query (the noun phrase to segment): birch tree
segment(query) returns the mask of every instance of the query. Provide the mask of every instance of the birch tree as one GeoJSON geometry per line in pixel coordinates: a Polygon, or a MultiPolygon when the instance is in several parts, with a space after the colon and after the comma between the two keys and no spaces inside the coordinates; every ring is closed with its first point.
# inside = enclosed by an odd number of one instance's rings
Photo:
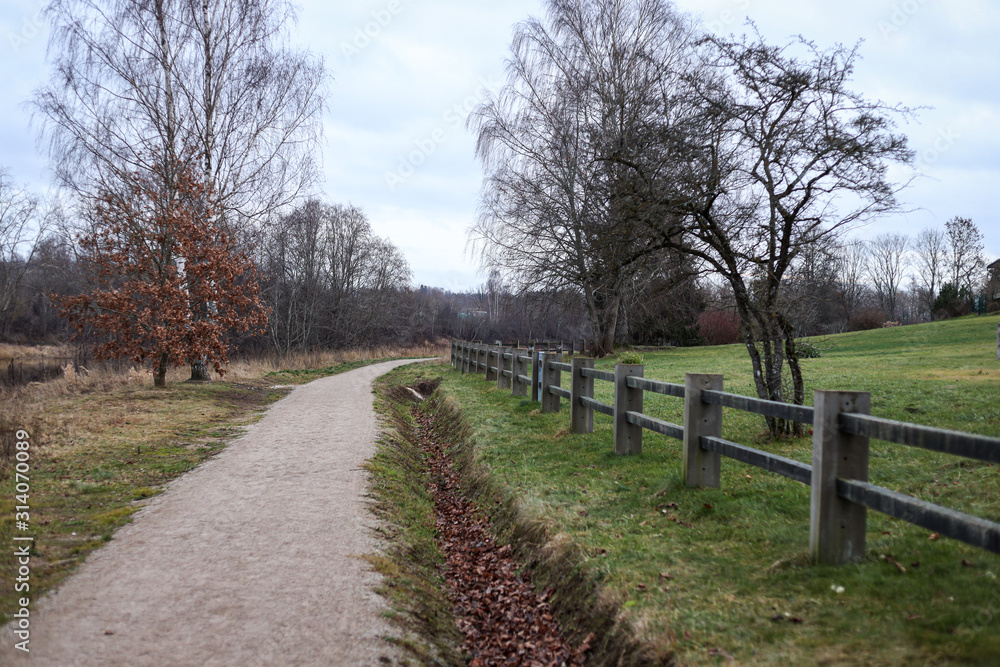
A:
{"type": "MultiPolygon", "coordinates": [[[[245,244],[256,226],[297,199],[316,181],[316,144],[320,136],[325,75],[322,61],[288,46],[287,28],[296,17],[291,2],[282,0],[52,0],[46,11],[54,26],[50,46],[52,73],[50,82],[35,94],[34,105],[43,122],[43,132],[58,181],[76,194],[84,210],[103,194],[123,186],[119,174],[143,172],[162,178],[164,191],[177,193],[176,174],[170,167],[182,164],[191,150],[199,154],[204,182],[214,197],[213,210],[232,243],[245,244]]],[[[192,379],[208,379],[205,360],[192,358],[192,379]]],[[[198,319],[212,316],[208,310],[192,314],[198,319]]]]}
{"type": "Polygon", "coordinates": [[[469,122],[478,136],[477,152],[486,173],[479,218],[470,232],[486,267],[497,270],[523,288],[556,291],[567,288],[578,290],[586,305],[598,356],[612,351],[623,299],[635,278],[653,266],[658,246],[650,243],[649,224],[663,215],[649,189],[672,163],[659,140],[669,119],[663,109],[682,99],[673,86],[680,80],[691,26],[664,0],[592,0],[572,3],[549,0],[546,21],[531,19],[517,26],[508,64],[508,85],[474,110],[469,122]],[[640,159],[650,179],[623,165],[640,159]]]}

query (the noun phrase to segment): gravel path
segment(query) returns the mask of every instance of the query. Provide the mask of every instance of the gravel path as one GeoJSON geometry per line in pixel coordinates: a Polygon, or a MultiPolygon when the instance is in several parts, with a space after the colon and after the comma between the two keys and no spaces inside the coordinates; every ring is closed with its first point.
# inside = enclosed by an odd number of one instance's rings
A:
{"type": "Polygon", "coordinates": [[[0,664],[133,666],[194,665],[380,665],[395,657],[390,645],[378,638],[389,630],[381,616],[384,604],[372,590],[378,578],[358,556],[375,550],[364,496],[366,475],[359,467],[373,454],[376,427],[371,390],[371,381],[407,360],[370,366],[304,385],[271,407],[264,418],[212,460],[175,481],[107,545],[90,556],[79,572],[41,602],[32,616],[30,655],[14,650],[10,627],[0,632],[0,664]]]}

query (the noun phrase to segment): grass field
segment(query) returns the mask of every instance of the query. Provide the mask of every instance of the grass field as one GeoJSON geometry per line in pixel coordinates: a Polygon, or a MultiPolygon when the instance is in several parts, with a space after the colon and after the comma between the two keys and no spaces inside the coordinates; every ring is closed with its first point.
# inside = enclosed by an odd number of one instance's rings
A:
{"type": "MultiPolygon", "coordinates": [[[[635,624],[651,641],[670,643],[682,664],[728,663],[730,656],[742,664],[997,664],[1000,647],[1000,558],[873,512],[869,514],[866,561],[843,567],[815,567],[808,563],[809,488],[730,460],[724,460],[721,489],[687,489],[680,477],[680,443],[646,432],[643,455],[617,458],[612,452],[610,420],[596,414],[594,435],[571,435],[567,413],[540,415],[538,404],[515,398],[475,376],[464,376],[444,365],[395,371],[395,382],[436,373],[444,378],[443,390],[462,406],[476,436],[479,458],[556,537],[577,542],[635,624]]],[[[814,388],[871,391],[874,415],[1000,437],[1000,364],[995,357],[998,317],[992,316],[834,336],[814,341],[823,351],[823,358],[803,360],[809,399],[814,388]]],[[[874,483],[1000,522],[1000,467],[874,441],[871,450],[871,479],[874,483]]],[[[682,383],[685,372],[724,373],[726,391],[753,395],[749,360],[740,346],[670,350],[645,354],[645,377],[682,383]]],[[[768,442],[761,418],[726,409],[723,437],[807,462],[811,460],[810,438],[768,442]]],[[[682,420],[681,400],[647,394],[645,412],[679,424],[682,420]]],[[[597,382],[597,398],[611,402],[610,384],[597,382]]],[[[615,359],[604,359],[597,366],[611,369],[615,359]]]]}

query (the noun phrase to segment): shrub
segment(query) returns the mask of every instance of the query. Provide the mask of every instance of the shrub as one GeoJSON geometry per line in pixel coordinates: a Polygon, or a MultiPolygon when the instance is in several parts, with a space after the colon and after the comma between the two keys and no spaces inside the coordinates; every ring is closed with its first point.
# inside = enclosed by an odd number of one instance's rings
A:
{"type": "Polygon", "coordinates": [[[630,350],[620,353],[618,359],[618,363],[629,365],[644,365],[644,357],[638,353],[630,350]]]}
{"type": "Polygon", "coordinates": [[[700,335],[704,338],[706,345],[720,345],[733,344],[739,342],[740,317],[733,311],[707,311],[700,315],[698,321],[700,335]]]}
{"type": "Polygon", "coordinates": [[[804,341],[796,342],[796,349],[800,359],[809,358],[821,358],[822,354],[819,348],[815,345],[809,342],[804,341]]]}
{"type": "Polygon", "coordinates": [[[885,312],[878,309],[866,309],[858,312],[851,316],[848,326],[849,331],[861,331],[881,328],[887,319],[885,312]]]}
{"type": "Polygon", "coordinates": [[[953,283],[945,283],[942,287],[940,294],[935,300],[932,307],[935,316],[942,319],[964,316],[973,311],[973,295],[968,287],[959,288],[953,283]]]}

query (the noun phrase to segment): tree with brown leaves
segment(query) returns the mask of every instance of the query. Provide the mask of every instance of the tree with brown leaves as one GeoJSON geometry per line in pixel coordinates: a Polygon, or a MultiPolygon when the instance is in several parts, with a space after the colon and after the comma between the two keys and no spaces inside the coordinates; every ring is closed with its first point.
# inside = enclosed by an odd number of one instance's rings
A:
{"type": "Polygon", "coordinates": [[[164,387],[167,368],[205,358],[221,376],[227,361],[228,335],[232,332],[264,332],[268,314],[260,299],[255,267],[243,252],[234,250],[228,236],[215,221],[214,198],[194,163],[178,166],[167,166],[159,173],[121,171],[117,176],[125,187],[101,193],[92,215],[91,230],[80,237],[80,245],[92,272],[95,288],[88,294],[55,298],[79,336],[90,330],[104,337],[94,350],[97,358],[128,358],[137,363],[154,367],[156,387],[164,387]]]}

